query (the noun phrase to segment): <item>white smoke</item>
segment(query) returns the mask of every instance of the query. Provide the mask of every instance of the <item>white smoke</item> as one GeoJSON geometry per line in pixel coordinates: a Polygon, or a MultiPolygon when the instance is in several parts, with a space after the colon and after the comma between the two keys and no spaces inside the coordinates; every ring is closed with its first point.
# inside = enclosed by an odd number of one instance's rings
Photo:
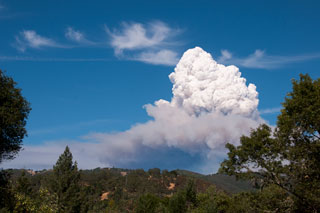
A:
{"type": "Polygon", "coordinates": [[[210,54],[198,47],[185,52],[183,56],[177,65],[174,72],[168,76],[173,84],[173,97],[170,104],[181,109],[186,111],[191,115],[197,115],[201,113],[219,112],[225,115],[242,115],[248,117],[256,118],[258,102],[256,88],[253,84],[246,85],[246,80],[240,77],[241,75],[238,68],[234,66],[225,66],[214,61],[210,54]]]}
{"type": "Polygon", "coordinates": [[[100,143],[102,152],[103,160],[114,165],[125,162],[139,161],[141,150],[155,151],[166,147],[178,149],[193,155],[198,153],[207,158],[214,158],[215,154],[222,151],[226,143],[238,144],[241,136],[249,133],[251,128],[257,127],[262,121],[257,111],[258,101],[256,87],[252,84],[246,85],[246,80],[242,78],[238,68],[234,66],[225,66],[217,63],[213,59],[210,54],[198,47],[196,47],[185,52],[173,72],[169,76],[173,86],[172,90],[173,96],[171,102],[160,99],[153,104],[147,104],[145,107],[148,115],[154,119],[142,124],[137,124],[127,131],[115,134],[92,134],[86,138],[100,143]]]}
{"type": "Polygon", "coordinates": [[[251,128],[255,128],[263,121],[260,117],[257,109],[258,103],[256,88],[253,84],[246,85],[246,80],[242,78],[238,68],[234,66],[225,66],[216,62],[211,55],[200,48],[196,47],[185,52],[173,72],[169,76],[173,86],[172,90],[173,94],[171,101],[159,100],[152,104],[144,105],[147,112],[153,119],[145,123],[135,125],[127,131],[112,134],[108,133],[94,133],[84,137],[89,143],[75,143],[71,145],[72,151],[86,160],[93,159],[97,160],[99,165],[112,165],[118,167],[128,167],[135,165],[134,167],[160,167],[169,169],[178,168],[191,169],[204,172],[213,172],[218,168],[219,161],[226,155],[225,144],[230,143],[238,145],[240,136],[249,134],[251,128]]]}

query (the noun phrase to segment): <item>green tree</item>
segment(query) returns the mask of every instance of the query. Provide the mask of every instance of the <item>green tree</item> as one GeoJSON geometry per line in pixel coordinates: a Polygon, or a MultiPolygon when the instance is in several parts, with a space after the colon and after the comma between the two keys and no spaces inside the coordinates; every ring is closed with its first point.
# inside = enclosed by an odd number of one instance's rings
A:
{"type": "Polygon", "coordinates": [[[152,213],[156,212],[156,210],[159,204],[159,197],[158,199],[155,195],[149,194],[143,194],[145,195],[141,195],[138,200],[136,209],[135,210],[136,213],[152,213]]]}
{"type": "Polygon", "coordinates": [[[15,203],[15,199],[10,179],[10,175],[7,171],[1,170],[0,171],[0,212],[12,212],[14,208],[15,203]]]}
{"type": "Polygon", "coordinates": [[[197,193],[196,193],[194,180],[189,180],[187,185],[185,189],[186,200],[188,205],[192,207],[197,206],[197,193]]]}
{"type": "Polygon", "coordinates": [[[80,182],[80,173],[78,172],[77,163],[73,163],[73,158],[68,146],[67,146],[63,154],[61,154],[56,164],[53,168],[53,173],[51,182],[50,187],[50,191],[56,195],[57,199],[58,211],[61,212],[79,212],[80,207],[81,203],[79,199],[80,187],[79,180],[80,182]]]}
{"type": "Polygon", "coordinates": [[[181,189],[177,192],[170,198],[168,203],[167,205],[167,209],[168,211],[173,213],[184,212],[189,212],[193,209],[194,209],[198,206],[198,202],[197,195],[195,187],[195,183],[193,179],[190,179],[184,189],[181,189]]]}
{"type": "Polygon", "coordinates": [[[56,195],[54,194],[50,194],[48,190],[45,188],[40,188],[38,192],[37,207],[38,212],[43,213],[54,213],[58,212],[57,199],[56,195]]]}
{"type": "Polygon", "coordinates": [[[0,70],[0,163],[6,159],[13,159],[14,155],[18,153],[21,148],[22,141],[27,132],[25,128],[26,120],[31,109],[29,104],[21,94],[21,89],[16,88],[16,82],[11,78],[7,76],[0,70]]]}
{"type": "Polygon", "coordinates": [[[18,178],[15,189],[16,192],[21,193],[26,195],[30,195],[32,194],[32,190],[31,185],[29,178],[28,178],[26,173],[25,170],[23,170],[21,176],[18,178]]]}
{"type": "Polygon", "coordinates": [[[185,190],[180,190],[171,197],[168,204],[168,212],[173,213],[183,213],[187,212],[186,197],[186,195],[185,190]]]}
{"type": "MultiPolygon", "coordinates": [[[[219,190],[213,185],[207,189],[205,193],[200,193],[197,195],[197,199],[198,207],[191,212],[198,213],[219,213],[228,212],[228,211],[231,201],[230,197],[224,192],[220,190],[219,190]]],[[[236,212],[235,209],[237,208],[233,208],[230,212],[236,212]]]]}
{"type": "Polygon", "coordinates": [[[235,175],[239,178],[245,178],[253,180],[259,186],[262,188],[269,185],[275,185],[286,191],[293,198],[295,203],[296,211],[301,212],[316,212],[320,210],[320,138],[319,134],[320,128],[320,79],[316,80],[312,80],[308,75],[300,75],[300,81],[293,80],[293,91],[289,93],[285,99],[281,113],[278,117],[277,126],[273,132],[271,128],[264,124],[251,132],[250,136],[242,136],[240,139],[241,145],[236,147],[231,144],[225,145],[229,149],[228,158],[221,165],[220,172],[227,173],[231,175],[235,175]]]}

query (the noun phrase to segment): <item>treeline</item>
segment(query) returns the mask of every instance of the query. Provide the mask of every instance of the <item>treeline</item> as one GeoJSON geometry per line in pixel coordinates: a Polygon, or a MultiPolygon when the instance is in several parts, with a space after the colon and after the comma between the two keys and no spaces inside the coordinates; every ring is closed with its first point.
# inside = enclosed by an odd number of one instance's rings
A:
{"type": "Polygon", "coordinates": [[[73,162],[71,152],[67,146],[65,151],[59,158],[52,170],[44,170],[35,172],[31,170],[10,170],[2,171],[2,180],[6,181],[1,184],[1,196],[2,212],[141,212],[164,211],[175,212],[182,207],[182,202],[186,202],[186,208],[195,207],[197,192],[206,192],[213,184],[199,178],[191,178],[191,175],[181,175],[187,171],[176,170],[170,172],[166,170],[161,171],[156,168],[145,171],[142,169],[132,170],[112,168],[97,169],[91,170],[78,170],[77,164],[73,162]]]}
{"type": "MultiPolygon", "coordinates": [[[[272,185],[260,190],[249,188],[245,191],[233,194],[203,179],[211,176],[196,176],[186,171],[161,171],[157,168],[146,171],[142,170],[128,170],[113,168],[86,170],[77,170],[77,164],[73,162],[71,153],[68,146],[52,170],[46,170],[35,172],[28,170],[10,170],[2,171],[2,181],[7,181],[1,189],[2,207],[1,212],[149,212],[170,212],[174,213],[185,212],[280,212],[294,212],[294,202],[288,193],[279,187],[272,185]],[[3,175],[11,173],[10,178],[3,175]]],[[[244,184],[240,182],[229,182],[229,184],[244,184]]]]}
{"type": "MultiPolygon", "coordinates": [[[[293,202],[286,192],[275,186],[270,186],[263,190],[256,190],[252,187],[248,187],[245,191],[234,194],[220,186],[210,183],[207,178],[212,177],[179,170],[168,171],[155,168],[145,171],[141,169],[133,170],[110,168],[87,170],[78,170],[77,163],[73,161],[71,152],[67,146],[52,170],[35,171],[29,170],[8,170],[2,171],[1,206],[1,212],[149,212],[174,212],[261,212],[265,210],[273,210],[279,212],[290,212],[293,207],[293,202]]],[[[228,180],[228,184],[233,185],[245,183],[228,180]]],[[[222,179],[226,176],[216,176],[222,179]]]]}

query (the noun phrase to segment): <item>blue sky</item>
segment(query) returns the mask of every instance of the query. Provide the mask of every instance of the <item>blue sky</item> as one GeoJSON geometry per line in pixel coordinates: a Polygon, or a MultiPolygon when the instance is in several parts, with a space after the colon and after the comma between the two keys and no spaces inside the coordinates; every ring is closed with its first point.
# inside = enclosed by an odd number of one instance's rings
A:
{"type": "MultiPolygon", "coordinates": [[[[31,103],[32,109],[27,124],[28,136],[24,141],[25,148],[32,147],[40,152],[52,153],[52,157],[45,163],[35,165],[34,161],[46,155],[34,155],[35,159],[21,158],[5,163],[3,167],[48,168],[62,151],[65,144],[82,143],[84,150],[91,146],[86,138],[93,134],[111,134],[126,131],[138,123],[145,123],[151,119],[143,106],[161,99],[170,100],[172,96],[172,84],[168,77],[184,52],[189,49],[198,46],[210,53],[215,60],[222,64],[238,66],[247,83],[255,83],[259,97],[259,110],[262,118],[274,126],[284,97],[291,89],[291,79],[297,79],[300,73],[309,73],[312,78],[319,78],[320,62],[320,3],[316,1],[147,1],[46,1],[35,0],[23,1],[13,0],[7,1],[1,0],[0,5],[0,68],[13,78],[23,90],[23,95],[31,103]]],[[[151,151],[147,149],[140,156],[141,160],[130,162],[115,161],[110,164],[101,158],[83,167],[112,166],[147,168],[156,167],[172,169],[179,167],[204,172],[211,172],[207,169],[199,169],[206,159],[200,155],[169,147],[151,151]],[[152,153],[162,153],[160,157],[154,160],[152,153]]],[[[212,160],[217,165],[223,154],[212,160]]],[[[80,150],[75,158],[81,158],[80,150]]],[[[81,162],[86,160],[77,159],[81,167],[81,162]]]]}

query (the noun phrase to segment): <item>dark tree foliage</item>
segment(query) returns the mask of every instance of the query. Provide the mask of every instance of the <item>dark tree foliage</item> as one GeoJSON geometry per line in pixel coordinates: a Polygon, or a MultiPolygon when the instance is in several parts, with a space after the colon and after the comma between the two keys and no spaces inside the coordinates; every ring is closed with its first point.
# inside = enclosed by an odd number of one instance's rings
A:
{"type": "Polygon", "coordinates": [[[16,88],[16,83],[12,78],[8,77],[0,70],[0,163],[6,159],[13,159],[14,155],[18,153],[21,148],[22,141],[27,132],[25,128],[26,120],[31,109],[29,104],[21,94],[21,89],[16,88]]]}
{"type": "Polygon", "coordinates": [[[196,208],[198,203],[196,190],[195,189],[195,184],[194,180],[189,180],[187,184],[183,190],[180,190],[171,197],[168,203],[168,211],[173,213],[180,212],[187,212],[187,210],[190,210],[196,208]]]}
{"type": "Polygon", "coordinates": [[[68,146],[67,146],[63,154],[61,154],[56,164],[53,168],[53,173],[51,182],[50,187],[50,191],[56,194],[57,198],[59,212],[79,212],[81,204],[80,200],[80,187],[79,183],[80,177],[80,173],[78,172],[77,163],[73,163],[73,158],[68,146]]]}
{"type": "Polygon", "coordinates": [[[220,172],[235,175],[240,178],[247,178],[255,181],[262,188],[269,185],[275,185],[286,191],[294,200],[295,204],[295,211],[300,212],[318,212],[320,208],[320,140],[319,134],[320,128],[320,79],[314,81],[307,75],[300,75],[300,81],[293,80],[293,91],[289,93],[285,99],[281,113],[278,117],[277,126],[274,132],[273,130],[265,124],[256,129],[251,132],[250,136],[242,136],[240,140],[242,145],[236,147],[228,143],[226,147],[229,149],[228,158],[221,165],[220,172]]]}
{"type": "Polygon", "coordinates": [[[186,195],[185,191],[179,191],[173,195],[170,199],[168,205],[168,212],[173,213],[185,213],[187,210],[186,199],[186,195]]]}
{"type": "Polygon", "coordinates": [[[196,206],[197,206],[197,193],[196,193],[194,180],[189,180],[189,181],[186,187],[185,191],[186,197],[186,201],[190,203],[191,205],[196,206]]]}
{"type": "Polygon", "coordinates": [[[27,195],[31,195],[32,193],[32,189],[30,181],[28,178],[26,173],[24,169],[21,175],[18,179],[16,185],[15,190],[20,193],[27,195]]]}
{"type": "Polygon", "coordinates": [[[152,168],[154,169],[149,169],[148,171],[149,175],[153,176],[154,177],[160,177],[161,174],[161,170],[158,168],[152,168]]]}
{"type": "Polygon", "coordinates": [[[13,211],[14,205],[14,195],[11,189],[10,178],[10,176],[8,172],[3,170],[0,170],[0,212],[8,212],[13,211]]]}
{"type": "Polygon", "coordinates": [[[141,196],[140,196],[138,200],[136,209],[135,210],[136,213],[155,213],[159,204],[159,198],[154,195],[150,194],[146,194],[141,196]]]}

